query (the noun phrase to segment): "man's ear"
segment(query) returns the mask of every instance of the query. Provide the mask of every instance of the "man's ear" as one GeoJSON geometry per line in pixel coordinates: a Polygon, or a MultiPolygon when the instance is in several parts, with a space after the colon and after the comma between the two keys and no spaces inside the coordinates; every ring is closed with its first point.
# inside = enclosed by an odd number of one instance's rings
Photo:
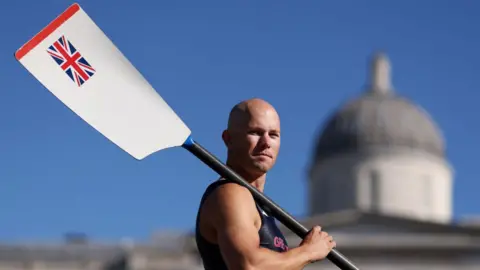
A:
{"type": "Polygon", "coordinates": [[[230,136],[227,130],[224,130],[222,133],[222,138],[224,142],[224,144],[228,147],[230,144],[230,136]]]}

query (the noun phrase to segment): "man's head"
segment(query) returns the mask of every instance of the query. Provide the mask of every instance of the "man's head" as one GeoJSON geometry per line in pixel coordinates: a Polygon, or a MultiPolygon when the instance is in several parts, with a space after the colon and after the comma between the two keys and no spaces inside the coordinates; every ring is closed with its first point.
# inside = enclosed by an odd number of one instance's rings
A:
{"type": "Polygon", "coordinates": [[[278,114],[272,105],[261,99],[254,98],[239,103],[234,106],[230,112],[227,129],[223,132],[222,137],[227,147],[228,153],[228,162],[232,165],[254,177],[258,177],[264,174],[274,166],[280,147],[280,120],[278,114]]]}

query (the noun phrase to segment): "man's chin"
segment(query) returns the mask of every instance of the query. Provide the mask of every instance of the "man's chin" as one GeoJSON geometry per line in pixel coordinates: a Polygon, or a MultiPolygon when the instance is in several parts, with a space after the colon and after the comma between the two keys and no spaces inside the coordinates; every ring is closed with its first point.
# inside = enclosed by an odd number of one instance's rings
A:
{"type": "Polygon", "coordinates": [[[266,173],[274,166],[269,162],[257,161],[253,163],[255,169],[260,172],[262,173],[266,173]]]}

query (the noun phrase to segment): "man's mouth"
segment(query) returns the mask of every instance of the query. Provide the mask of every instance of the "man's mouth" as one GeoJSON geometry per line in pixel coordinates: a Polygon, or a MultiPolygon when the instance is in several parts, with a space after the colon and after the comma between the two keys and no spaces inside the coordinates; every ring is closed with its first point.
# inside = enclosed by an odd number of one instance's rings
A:
{"type": "Polygon", "coordinates": [[[260,153],[255,155],[256,156],[262,156],[270,158],[272,158],[272,156],[270,154],[266,153],[260,153]]]}

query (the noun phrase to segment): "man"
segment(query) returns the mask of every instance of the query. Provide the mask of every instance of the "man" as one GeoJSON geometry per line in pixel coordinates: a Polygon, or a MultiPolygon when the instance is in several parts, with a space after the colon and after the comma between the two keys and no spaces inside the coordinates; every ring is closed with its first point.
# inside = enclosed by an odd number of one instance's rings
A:
{"type": "MultiPolygon", "coordinates": [[[[210,185],[206,190],[200,204],[196,225],[196,236],[197,244],[205,269],[209,270],[226,269],[234,270],[269,269],[279,270],[284,269],[301,269],[312,262],[324,259],[331,250],[336,245],[331,236],[321,231],[319,226],[314,227],[298,247],[289,249],[286,240],[276,225],[274,220],[268,213],[268,209],[262,209],[254,200],[250,192],[244,187],[229,180],[221,179],[210,185]]],[[[263,100],[254,98],[237,104],[230,112],[227,129],[221,134],[227,149],[228,156],[226,164],[257,189],[263,193],[267,172],[274,166],[280,147],[280,122],[278,114],[270,104],[263,100]]]]}

